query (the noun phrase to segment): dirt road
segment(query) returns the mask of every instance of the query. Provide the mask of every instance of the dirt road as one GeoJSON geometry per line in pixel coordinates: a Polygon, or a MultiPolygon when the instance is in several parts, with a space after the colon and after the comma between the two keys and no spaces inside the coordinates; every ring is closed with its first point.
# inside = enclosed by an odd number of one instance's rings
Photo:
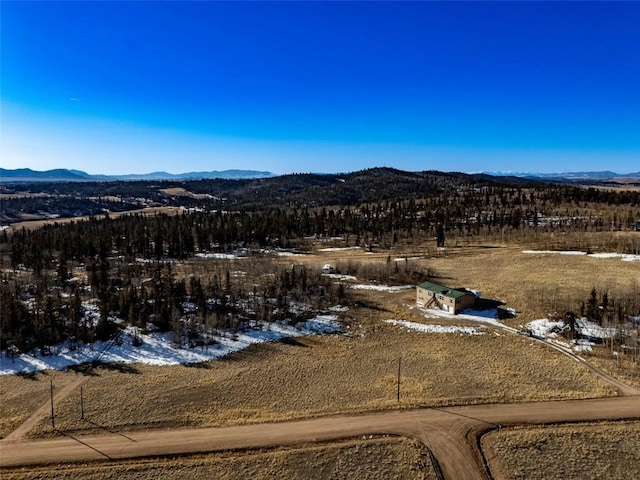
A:
{"type": "MultiPolygon", "coordinates": [[[[36,410],[16,429],[9,434],[3,441],[6,442],[10,442],[19,441],[41,421],[48,414],[51,404],[47,401],[36,410]]],[[[84,376],[79,376],[75,380],[66,385],[61,389],[55,391],[53,400],[56,405],[84,383],[89,378],[84,376]]],[[[3,451],[0,446],[0,456],[3,451]]]]}
{"type": "Polygon", "coordinates": [[[0,465],[4,467],[108,459],[119,459],[174,454],[198,453],[225,450],[290,445],[374,434],[394,434],[419,439],[432,450],[446,478],[453,479],[486,479],[487,475],[482,456],[477,446],[477,440],[482,431],[500,426],[640,418],[640,396],[628,396],[602,399],[452,407],[439,409],[418,409],[349,416],[335,416],[288,422],[216,428],[156,430],[98,435],[83,435],[73,436],[62,433],[58,438],[30,441],[0,441],[0,465]]]}

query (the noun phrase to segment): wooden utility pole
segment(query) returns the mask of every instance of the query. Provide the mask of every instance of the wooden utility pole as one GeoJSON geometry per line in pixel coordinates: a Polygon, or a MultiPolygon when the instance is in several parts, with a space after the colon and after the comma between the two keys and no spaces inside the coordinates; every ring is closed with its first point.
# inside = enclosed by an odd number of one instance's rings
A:
{"type": "Polygon", "coordinates": [[[54,388],[53,381],[54,380],[50,379],[50,389],[51,409],[51,419],[52,427],[55,431],[55,425],[54,406],[54,401],[53,396],[54,388]]]}
{"type": "Polygon", "coordinates": [[[81,415],[81,420],[84,420],[84,411],[83,392],[83,388],[84,387],[80,386],[80,397],[81,415]]]}
{"type": "Polygon", "coordinates": [[[401,357],[399,357],[398,363],[398,367],[397,386],[397,401],[400,402],[400,398],[401,372],[401,357]]]}

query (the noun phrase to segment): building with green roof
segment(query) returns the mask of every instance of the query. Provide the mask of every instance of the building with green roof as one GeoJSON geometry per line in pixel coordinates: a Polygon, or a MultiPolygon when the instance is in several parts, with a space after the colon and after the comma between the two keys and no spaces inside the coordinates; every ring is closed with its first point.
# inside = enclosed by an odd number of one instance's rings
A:
{"type": "Polygon", "coordinates": [[[463,288],[452,288],[442,285],[430,282],[423,282],[417,286],[417,305],[426,308],[437,308],[450,313],[456,314],[463,310],[473,307],[476,303],[477,297],[473,292],[463,288]]]}

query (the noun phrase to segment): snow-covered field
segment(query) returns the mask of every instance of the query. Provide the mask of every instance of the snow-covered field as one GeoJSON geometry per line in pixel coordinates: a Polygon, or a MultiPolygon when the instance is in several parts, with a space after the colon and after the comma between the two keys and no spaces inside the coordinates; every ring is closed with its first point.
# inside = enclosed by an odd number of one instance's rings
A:
{"type": "MultiPolygon", "coordinates": [[[[139,335],[143,343],[136,348],[132,344],[135,334],[132,328],[126,328],[118,343],[98,342],[91,345],[85,345],[73,351],[63,345],[57,346],[52,349],[57,354],[42,356],[35,353],[16,356],[13,360],[5,355],[0,355],[0,375],[35,372],[48,369],[63,370],[71,366],[93,361],[99,357],[101,362],[116,363],[139,363],[157,365],[171,365],[197,363],[219,358],[248,347],[253,344],[269,341],[275,341],[288,337],[332,333],[340,331],[340,326],[337,321],[337,315],[330,314],[317,316],[311,319],[293,326],[282,323],[264,323],[261,328],[232,335],[214,336],[215,344],[203,347],[181,348],[174,345],[172,333],[154,333],[139,335]]],[[[342,311],[347,307],[336,306],[333,311],[342,311]]]]}
{"type": "Polygon", "coordinates": [[[427,333],[456,333],[472,335],[483,335],[487,332],[481,332],[477,330],[487,328],[482,326],[477,328],[475,327],[452,325],[443,326],[443,325],[424,324],[401,320],[389,319],[391,320],[386,320],[386,323],[404,327],[409,329],[427,333]]]}
{"type": "Polygon", "coordinates": [[[583,251],[564,251],[542,250],[523,250],[523,253],[528,254],[549,254],[572,255],[582,255],[594,258],[610,259],[611,258],[619,258],[623,261],[640,261],[640,255],[627,254],[613,253],[595,253],[589,254],[583,251]]]}

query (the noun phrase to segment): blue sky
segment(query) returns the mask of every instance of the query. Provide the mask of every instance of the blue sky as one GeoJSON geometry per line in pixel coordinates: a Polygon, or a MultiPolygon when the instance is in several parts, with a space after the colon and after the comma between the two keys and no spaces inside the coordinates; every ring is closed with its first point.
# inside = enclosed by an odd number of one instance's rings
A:
{"type": "Polygon", "coordinates": [[[1,2],[1,58],[0,165],[5,168],[76,168],[92,173],[116,174],[167,171],[172,173],[237,168],[288,172],[342,172],[386,165],[407,170],[548,172],[609,169],[623,173],[640,171],[640,2],[353,2],[1,2]]]}

